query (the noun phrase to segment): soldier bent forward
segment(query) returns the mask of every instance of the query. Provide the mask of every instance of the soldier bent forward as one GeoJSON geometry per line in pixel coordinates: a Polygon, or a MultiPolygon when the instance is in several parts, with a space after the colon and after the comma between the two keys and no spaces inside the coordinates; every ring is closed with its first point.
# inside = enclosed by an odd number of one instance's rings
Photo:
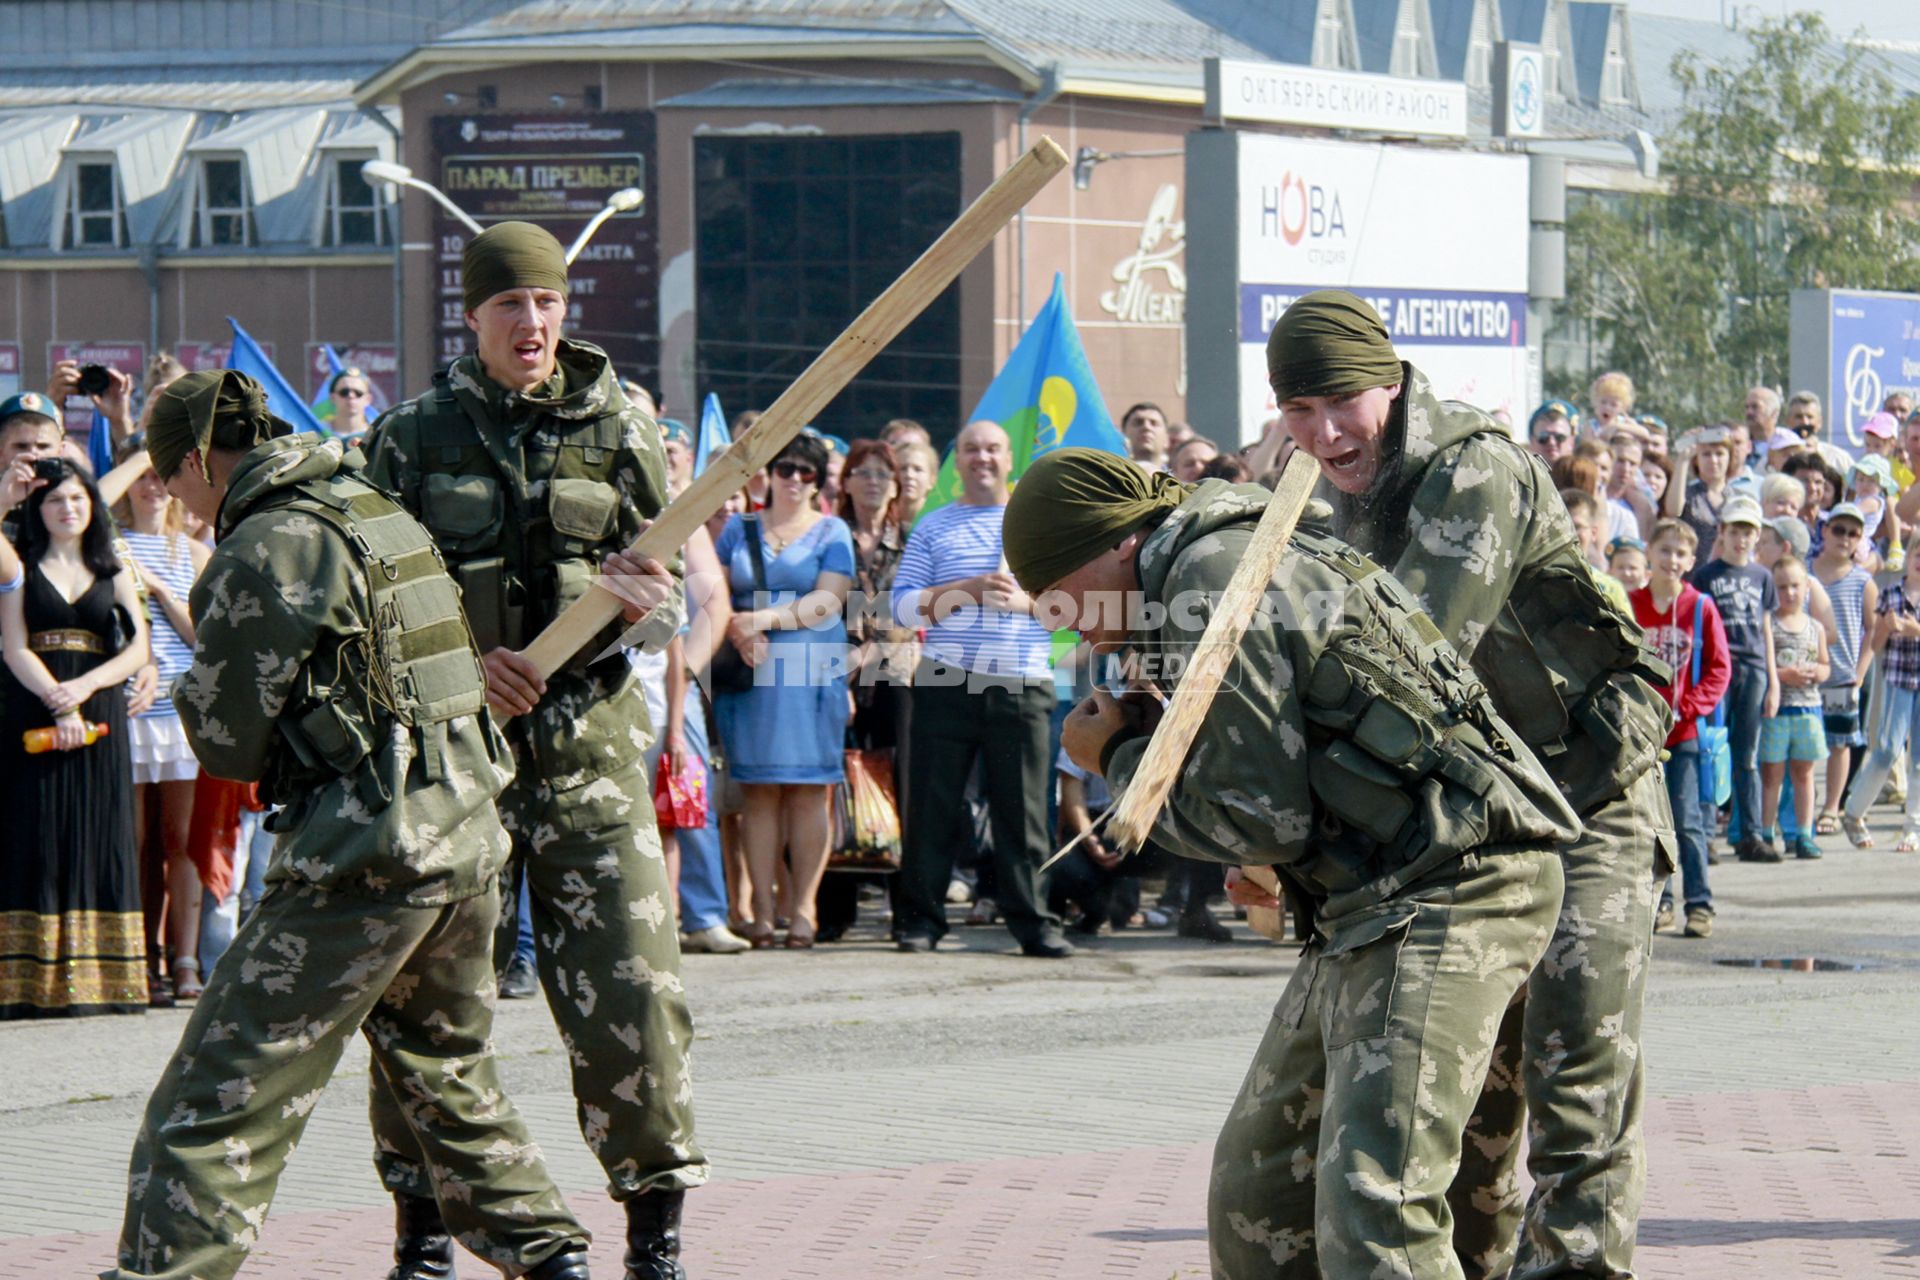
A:
{"type": "MultiPolygon", "coordinates": [[[[1395,579],[1327,534],[1304,530],[1296,534],[1267,592],[1268,611],[1245,635],[1152,833],[1158,843],[1188,857],[1240,865],[1273,864],[1313,916],[1313,940],[1281,1000],[1216,1147],[1208,1214],[1212,1272],[1222,1280],[1278,1276],[1457,1277],[1446,1197],[1502,1013],[1546,947],[1561,900],[1561,867],[1552,847],[1578,828],[1543,769],[1498,716],[1473,675],[1395,579]]],[[[1024,589],[1073,606],[1070,622],[1098,646],[1127,643],[1170,660],[1191,656],[1271,494],[1211,481],[1193,490],[1106,453],[1066,448],[1040,458],[1015,491],[1006,519],[1006,559],[1024,589]],[[1130,618],[1110,607],[1121,599],[1137,606],[1130,618]]],[[[1145,723],[1131,707],[1099,693],[1067,718],[1062,745],[1124,791],[1146,751],[1145,723]]]]}
{"type": "Polygon", "coordinates": [[[1668,679],[1633,618],[1605,598],[1579,551],[1570,519],[1543,464],[1479,409],[1438,399],[1418,370],[1398,358],[1378,317],[1352,294],[1324,290],[1298,300],[1276,325],[1269,342],[1269,371],[1284,423],[1298,445],[1317,457],[1334,492],[1335,531],[1394,572],[1486,683],[1498,709],[1537,755],[1583,822],[1581,835],[1562,847],[1566,895],[1552,944],[1503,1026],[1452,1200],[1463,1269],[1473,1277],[1629,1276],[1644,1183],[1642,1015],[1657,883],[1670,871],[1674,823],[1657,761],[1670,719],[1657,685],[1668,679]],[[1534,1185],[1515,1262],[1522,1208],[1517,1164],[1526,1113],[1533,1119],[1526,1151],[1534,1185]]]}
{"type": "Polygon", "coordinates": [[[377,1075],[400,1091],[409,1139],[430,1154],[434,1190],[459,1241],[509,1276],[585,1280],[587,1233],[565,1208],[525,1127],[503,1094],[490,1045],[493,988],[488,939],[498,916],[497,875],[509,847],[493,803],[511,773],[504,745],[486,715],[481,667],[449,581],[421,525],[363,481],[337,441],[297,435],[267,413],[259,384],[231,372],[190,374],[167,387],[153,412],[148,447],[155,470],[190,511],[215,527],[221,542],[190,596],[198,640],[192,665],[172,693],[195,751],[210,774],[260,782],[265,799],[285,806],[269,823],[278,836],[265,895],[214,972],[154,1093],[132,1155],[127,1215],[112,1279],[227,1280],[257,1241],[279,1176],[350,1036],[364,1029],[377,1075]]]}

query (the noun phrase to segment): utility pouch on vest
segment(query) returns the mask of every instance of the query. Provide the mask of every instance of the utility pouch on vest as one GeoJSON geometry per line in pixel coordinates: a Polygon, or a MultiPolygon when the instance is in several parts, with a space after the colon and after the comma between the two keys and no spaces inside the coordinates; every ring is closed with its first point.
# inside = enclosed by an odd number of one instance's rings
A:
{"type": "Polygon", "coordinates": [[[489,549],[496,545],[504,523],[503,497],[500,485],[490,476],[433,472],[425,476],[421,495],[423,520],[443,551],[453,554],[465,554],[489,549]]]}
{"type": "Polygon", "coordinates": [[[579,555],[609,536],[614,529],[619,503],[618,493],[611,485],[585,478],[554,478],[548,482],[548,512],[558,552],[569,555],[579,555]]]}
{"type": "Polygon", "coordinates": [[[1573,742],[1563,766],[1555,770],[1565,784],[1564,797],[1577,814],[1585,814],[1596,804],[1620,794],[1657,762],[1671,724],[1671,713],[1663,698],[1635,673],[1625,671],[1599,686],[1575,708],[1575,719],[1584,732],[1584,741],[1573,742]]]}
{"type": "Polygon", "coordinates": [[[1498,659],[1475,668],[1481,672],[1498,711],[1527,744],[1537,747],[1558,742],[1571,728],[1568,710],[1547,666],[1536,651],[1522,622],[1510,602],[1504,609],[1493,633],[1482,642],[1496,646],[1492,653],[1498,659]]]}
{"type": "Polygon", "coordinates": [[[373,745],[371,729],[362,718],[329,696],[296,721],[299,738],[304,740],[306,746],[330,771],[341,774],[351,773],[370,752],[373,745]]]}
{"type": "Polygon", "coordinates": [[[1382,844],[1392,843],[1415,810],[1402,782],[1395,772],[1352,743],[1335,740],[1309,762],[1309,783],[1317,799],[1341,820],[1382,844]]]}
{"type": "Polygon", "coordinates": [[[521,605],[510,603],[510,586],[504,559],[499,556],[465,562],[455,567],[454,575],[461,589],[462,603],[478,649],[483,653],[498,647],[519,648],[524,610],[521,605]]]}

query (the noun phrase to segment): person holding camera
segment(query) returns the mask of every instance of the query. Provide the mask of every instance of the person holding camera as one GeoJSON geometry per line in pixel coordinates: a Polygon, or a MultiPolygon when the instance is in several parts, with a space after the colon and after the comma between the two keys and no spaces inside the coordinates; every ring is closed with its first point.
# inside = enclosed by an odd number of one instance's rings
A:
{"type": "MultiPolygon", "coordinates": [[[[73,398],[86,397],[107,422],[109,429],[108,447],[94,456],[102,459],[110,457],[131,437],[136,426],[133,406],[136,383],[132,376],[110,366],[67,359],[56,362],[49,380],[47,398],[58,406],[73,398]]],[[[104,470],[106,464],[100,463],[97,468],[104,470]]]]}

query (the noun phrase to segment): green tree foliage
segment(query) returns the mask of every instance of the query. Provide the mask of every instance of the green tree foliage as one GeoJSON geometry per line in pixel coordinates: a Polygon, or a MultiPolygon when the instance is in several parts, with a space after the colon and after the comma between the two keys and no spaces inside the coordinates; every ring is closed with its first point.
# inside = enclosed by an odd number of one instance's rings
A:
{"type": "MultiPolygon", "coordinates": [[[[1674,425],[1738,417],[1746,386],[1759,382],[1781,386],[1787,377],[1789,294],[1796,287],[1839,287],[1920,291],[1920,243],[1916,240],[1914,199],[1920,168],[1920,98],[1901,94],[1879,67],[1872,49],[1836,42],[1819,16],[1803,13],[1754,27],[1744,65],[1715,65],[1690,52],[1677,56],[1672,70],[1687,96],[1684,113],[1661,140],[1664,195],[1591,198],[1569,214],[1569,294],[1562,315],[1590,326],[1596,363],[1630,373],[1649,406],[1663,411],[1674,425]]],[[[1582,392],[1595,370],[1556,370],[1554,384],[1582,392]]]]}

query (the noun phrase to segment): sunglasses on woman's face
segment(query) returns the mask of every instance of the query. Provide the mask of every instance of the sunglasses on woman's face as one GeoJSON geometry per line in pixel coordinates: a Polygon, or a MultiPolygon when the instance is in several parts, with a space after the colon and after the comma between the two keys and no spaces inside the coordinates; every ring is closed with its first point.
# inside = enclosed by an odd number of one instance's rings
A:
{"type": "Polygon", "coordinates": [[[883,468],[873,468],[863,467],[848,473],[850,477],[867,480],[892,480],[894,473],[883,468]]]}
{"type": "Polygon", "coordinates": [[[335,394],[349,398],[366,398],[371,394],[368,390],[355,387],[341,387],[336,390],[335,394]]]}
{"type": "Polygon", "coordinates": [[[798,479],[804,482],[812,482],[817,478],[818,472],[814,467],[806,464],[781,459],[773,465],[773,472],[776,477],[783,479],[798,479]]]}

